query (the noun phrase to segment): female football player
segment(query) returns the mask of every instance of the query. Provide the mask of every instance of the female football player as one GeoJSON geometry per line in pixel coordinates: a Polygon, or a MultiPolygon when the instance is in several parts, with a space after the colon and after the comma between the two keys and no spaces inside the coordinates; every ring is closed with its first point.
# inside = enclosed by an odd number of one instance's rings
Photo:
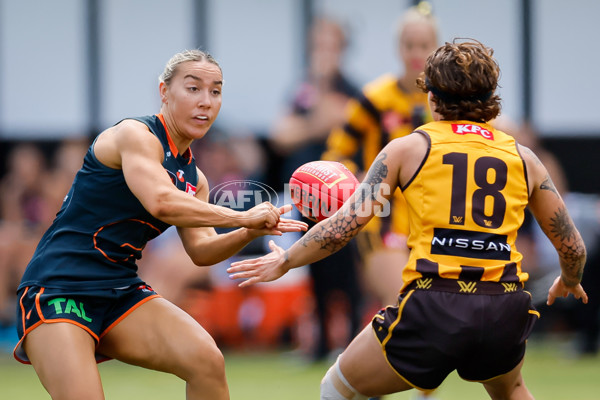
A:
{"type": "Polygon", "coordinates": [[[223,79],[221,68],[211,55],[194,49],[176,54],[167,64],[160,78],[159,91],[162,104],[159,114],[125,119],[99,134],[90,148],[56,219],[41,240],[25,272],[18,290],[18,328],[20,339],[14,353],[17,360],[32,364],[41,382],[53,399],[104,399],[103,390],[96,362],[112,358],[143,367],[174,374],[186,382],[187,399],[229,399],[223,357],[212,338],[192,317],[163,298],[138,277],[136,264],[146,243],[172,225],[176,226],[184,248],[194,263],[200,266],[212,265],[230,257],[256,237],[306,229],[306,223],[279,218],[292,206],[276,207],[269,203],[259,204],[247,211],[239,212],[208,203],[209,188],[204,174],[197,168],[190,149],[191,143],[207,134],[221,108],[223,79]],[[242,227],[225,234],[217,235],[213,227],[242,227]]]}
{"type": "Polygon", "coordinates": [[[495,93],[500,72],[491,49],[476,41],[455,41],[440,47],[428,57],[424,72],[417,80],[418,86],[427,94],[434,121],[417,128],[412,134],[392,141],[380,152],[360,187],[337,213],[312,228],[287,251],[271,243],[272,252],[261,258],[234,263],[228,270],[234,278],[246,279],[240,286],[276,279],[291,269],[326,257],[348,243],[372,217],[374,213],[398,186],[408,203],[410,256],[403,270],[403,282],[397,304],[381,310],[341,355],[321,381],[321,398],[330,400],[363,399],[412,389],[435,390],[454,369],[465,380],[481,382],[492,399],[533,399],[521,376],[527,338],[539,314],[532,306],[530,295],[522,289],[529,276],[521,270],[521,255],[513,245],[527,205],[557,251],[562,271],[549,289],[547,303],[552,304],[557,297],[572,295],[586,303],[588,298],[580,283],[586,258],[585,246],[544,166],[531,150],[516,143],[513,137],[493,128],[488,122],[500,113],[500,97],[495,93]]]}

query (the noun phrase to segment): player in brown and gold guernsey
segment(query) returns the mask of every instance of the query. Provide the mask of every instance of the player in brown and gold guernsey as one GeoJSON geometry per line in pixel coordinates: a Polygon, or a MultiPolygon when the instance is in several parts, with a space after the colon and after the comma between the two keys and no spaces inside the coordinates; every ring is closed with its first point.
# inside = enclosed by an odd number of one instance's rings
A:
{"type": "Polygon", "coordinates": [[[360,187],[336,214],[318,224],[287,250],[271,244],[272,252],[260,258],[232,264],[229,270],[233,278],[245,279],[240,286],[276,279],[291,269],[326,257],[347,244],[371,219],[374,214],[390,197],[389,188],[401,188],[408,205],[410,258],[406,264],[397,305],[383,308],[344,351],[321,381],[321,400],[365,399],[415,388],[427,391],[434,390],[455,370],[464,380],[481,382],[492,399],[533,399],[521,375],[527,339],[539,315],[532,305],[529,293],[522,289],[529,276],[521,270],[522,256],[515,247],[516,232],[523,221],[525,206],[529,208],[556,250],[562,271],[549,289],[547,303],[552,305],[556,298],[571,295],[587,304],[588,299],[581,282],[586,256],[585,245],[546,169],[533,152],[487,123],[500,113],[500,97],[495,93],[500,72],[491,49],[474,40],[456,41],[440,47],[429,56],[424,72],[417,80],[418,86],[427,94],[434,121],[420,127],[408,136],[392,141],[380,152],[360,187]]]}

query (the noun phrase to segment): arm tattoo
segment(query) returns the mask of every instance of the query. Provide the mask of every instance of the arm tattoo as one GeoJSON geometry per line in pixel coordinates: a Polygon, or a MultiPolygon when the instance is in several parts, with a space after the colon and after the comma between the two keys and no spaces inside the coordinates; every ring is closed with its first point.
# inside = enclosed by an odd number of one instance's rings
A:
{"type": "Polygon", "coordinates": [[[346,245],[359,231],[360,225],[356,220],[356,215],[343,215],[339,213],[334,217],[329,219],[321,226],[317,224],[312,230],[302,237],[301,244],[306,247],[308,247],[309,242],[313,241],[319,244],[321,249],[325,249],[332,253],[334,253],[346,245]]]}
{"type": "Polygon", "coordinates": [[[364,182],[358,187],[357,191],[359,192],[355,203],[352,209],[355,210],[367,200],[367,198],[373,202],[376,198],[376,194],[379,189],[381,182],[388,176],[388,167],[383,162],[387,157],[387,153],[382,153],[373,163],[364,182]]]}
{"type": "Polygon", "coordinates": [[[550,231],[555,237],[560,238],[561,241],[567,241],[575,239],[575,228],[565,208],[559,208],[551,219],[550,227],[551,227],[550,231]]]}
{"type": "Polygon", "coordinates": [[[582,259],[581,254],[584,253],[583,243],[576,241],[571,245],[563,243],[559,251],[561,260],[561,264],[564,268],[563,275],[563,281],[569,286],[573,286],[582,281],[584,266],[584,262],[585,258],[582,259]]]}
{"type": "Polygon", "coordinates": [[[558,196],[559,196],[559,194],[552,181],[549,175],[547,173],[546,178],[542,183],[541,183],[539,188],[542,190],[547,190],[552,192],[558,196]]]}
{"type": "Polygon", "coordinates": [[[302,238],[301,244],[307,248],[311,240],[319,244],[321,249],[325,249],[333,253],[339,250],[347,244],[353,237],[357,235],[361,227],[357,220],[357,211],[363,203],[375,201],[382,181],[388,176],[388,167],[383,162],[387,157],[387,153],[382,153],[375,161],[369,170],[367,177],[363,183],[357,189],[357,193],[354,203],[351,204],[349,212],[344,213],[338,212],[335,216],[328,219],[321,225],[317,225],[302,238]]]}
{"type": "Polygon", "coordinates": [[[560,239],[561,243],[560,248],[557,249],[561,260],[561,264],[563,268],[563,279],[567,285],[575,285],[581,281],[585,262],[585,246],[577,234],[574,225],[565,208],[559,208],[551,219],[549,234],[550,233],[556,238],[560,239]]]}

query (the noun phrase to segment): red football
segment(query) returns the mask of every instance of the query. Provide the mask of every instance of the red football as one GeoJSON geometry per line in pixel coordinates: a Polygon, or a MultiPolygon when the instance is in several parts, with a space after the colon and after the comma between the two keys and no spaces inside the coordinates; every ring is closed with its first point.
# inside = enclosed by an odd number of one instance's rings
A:
{"type": "Polygon", "coordinates": [[[313,161],[300,166],[291,176],[289,184],[290,195],[293,202],[302,215],[316,222],[323,220],[336,212],[353,193],[359,184],[355,175],[341,163],[333,161],[313,161]]]}

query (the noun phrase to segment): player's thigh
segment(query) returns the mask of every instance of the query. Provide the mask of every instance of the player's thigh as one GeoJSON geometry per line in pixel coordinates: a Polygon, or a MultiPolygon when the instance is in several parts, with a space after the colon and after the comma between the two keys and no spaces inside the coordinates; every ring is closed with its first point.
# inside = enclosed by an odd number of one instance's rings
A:
{"type": "Polygon", "coordinates": [[[100,345],[97,352],[124,362],[143,367],[173,373],[184,378],[189,369],[196,368],[199,361],[208,364],[221,362],[222,356],[213,339],[190,315],[163,298],[158,297],[146,302],[133,311],[101,338],[100,345]]]}
{"type": "Polygon", "coordinates": [[[340,357],[340,368],[344,376],[348,381],[359,393],[369,396],[378,396],[403,391],[413,388],[402,380],[398,375],[390,366],[384,356],[381,345],[374,334],[371,324],[368,324],[356,337],[350,344],[340,357]]]}
{"type": "Polygon", "coordinates": [[[504,399],[506,398],[522,400],[533,400],[533,397],[526,387],[522,377],[521,370],[524,360],[524,358],[515,368],[508,373],[485,382],[483,384],[486,390],[492,399],[504,399]]]}
{"type": "Polygon", "coordinates": [[[72,323],[44,323],[37,327],[27,334],[23,344],[25,350],[42,384],[54,399],[79,399],[84,398],[92,400],[99,399],[104,399],[100,377],[97,367],[95,356],[95,340],[83,329],[72,323]]]}

